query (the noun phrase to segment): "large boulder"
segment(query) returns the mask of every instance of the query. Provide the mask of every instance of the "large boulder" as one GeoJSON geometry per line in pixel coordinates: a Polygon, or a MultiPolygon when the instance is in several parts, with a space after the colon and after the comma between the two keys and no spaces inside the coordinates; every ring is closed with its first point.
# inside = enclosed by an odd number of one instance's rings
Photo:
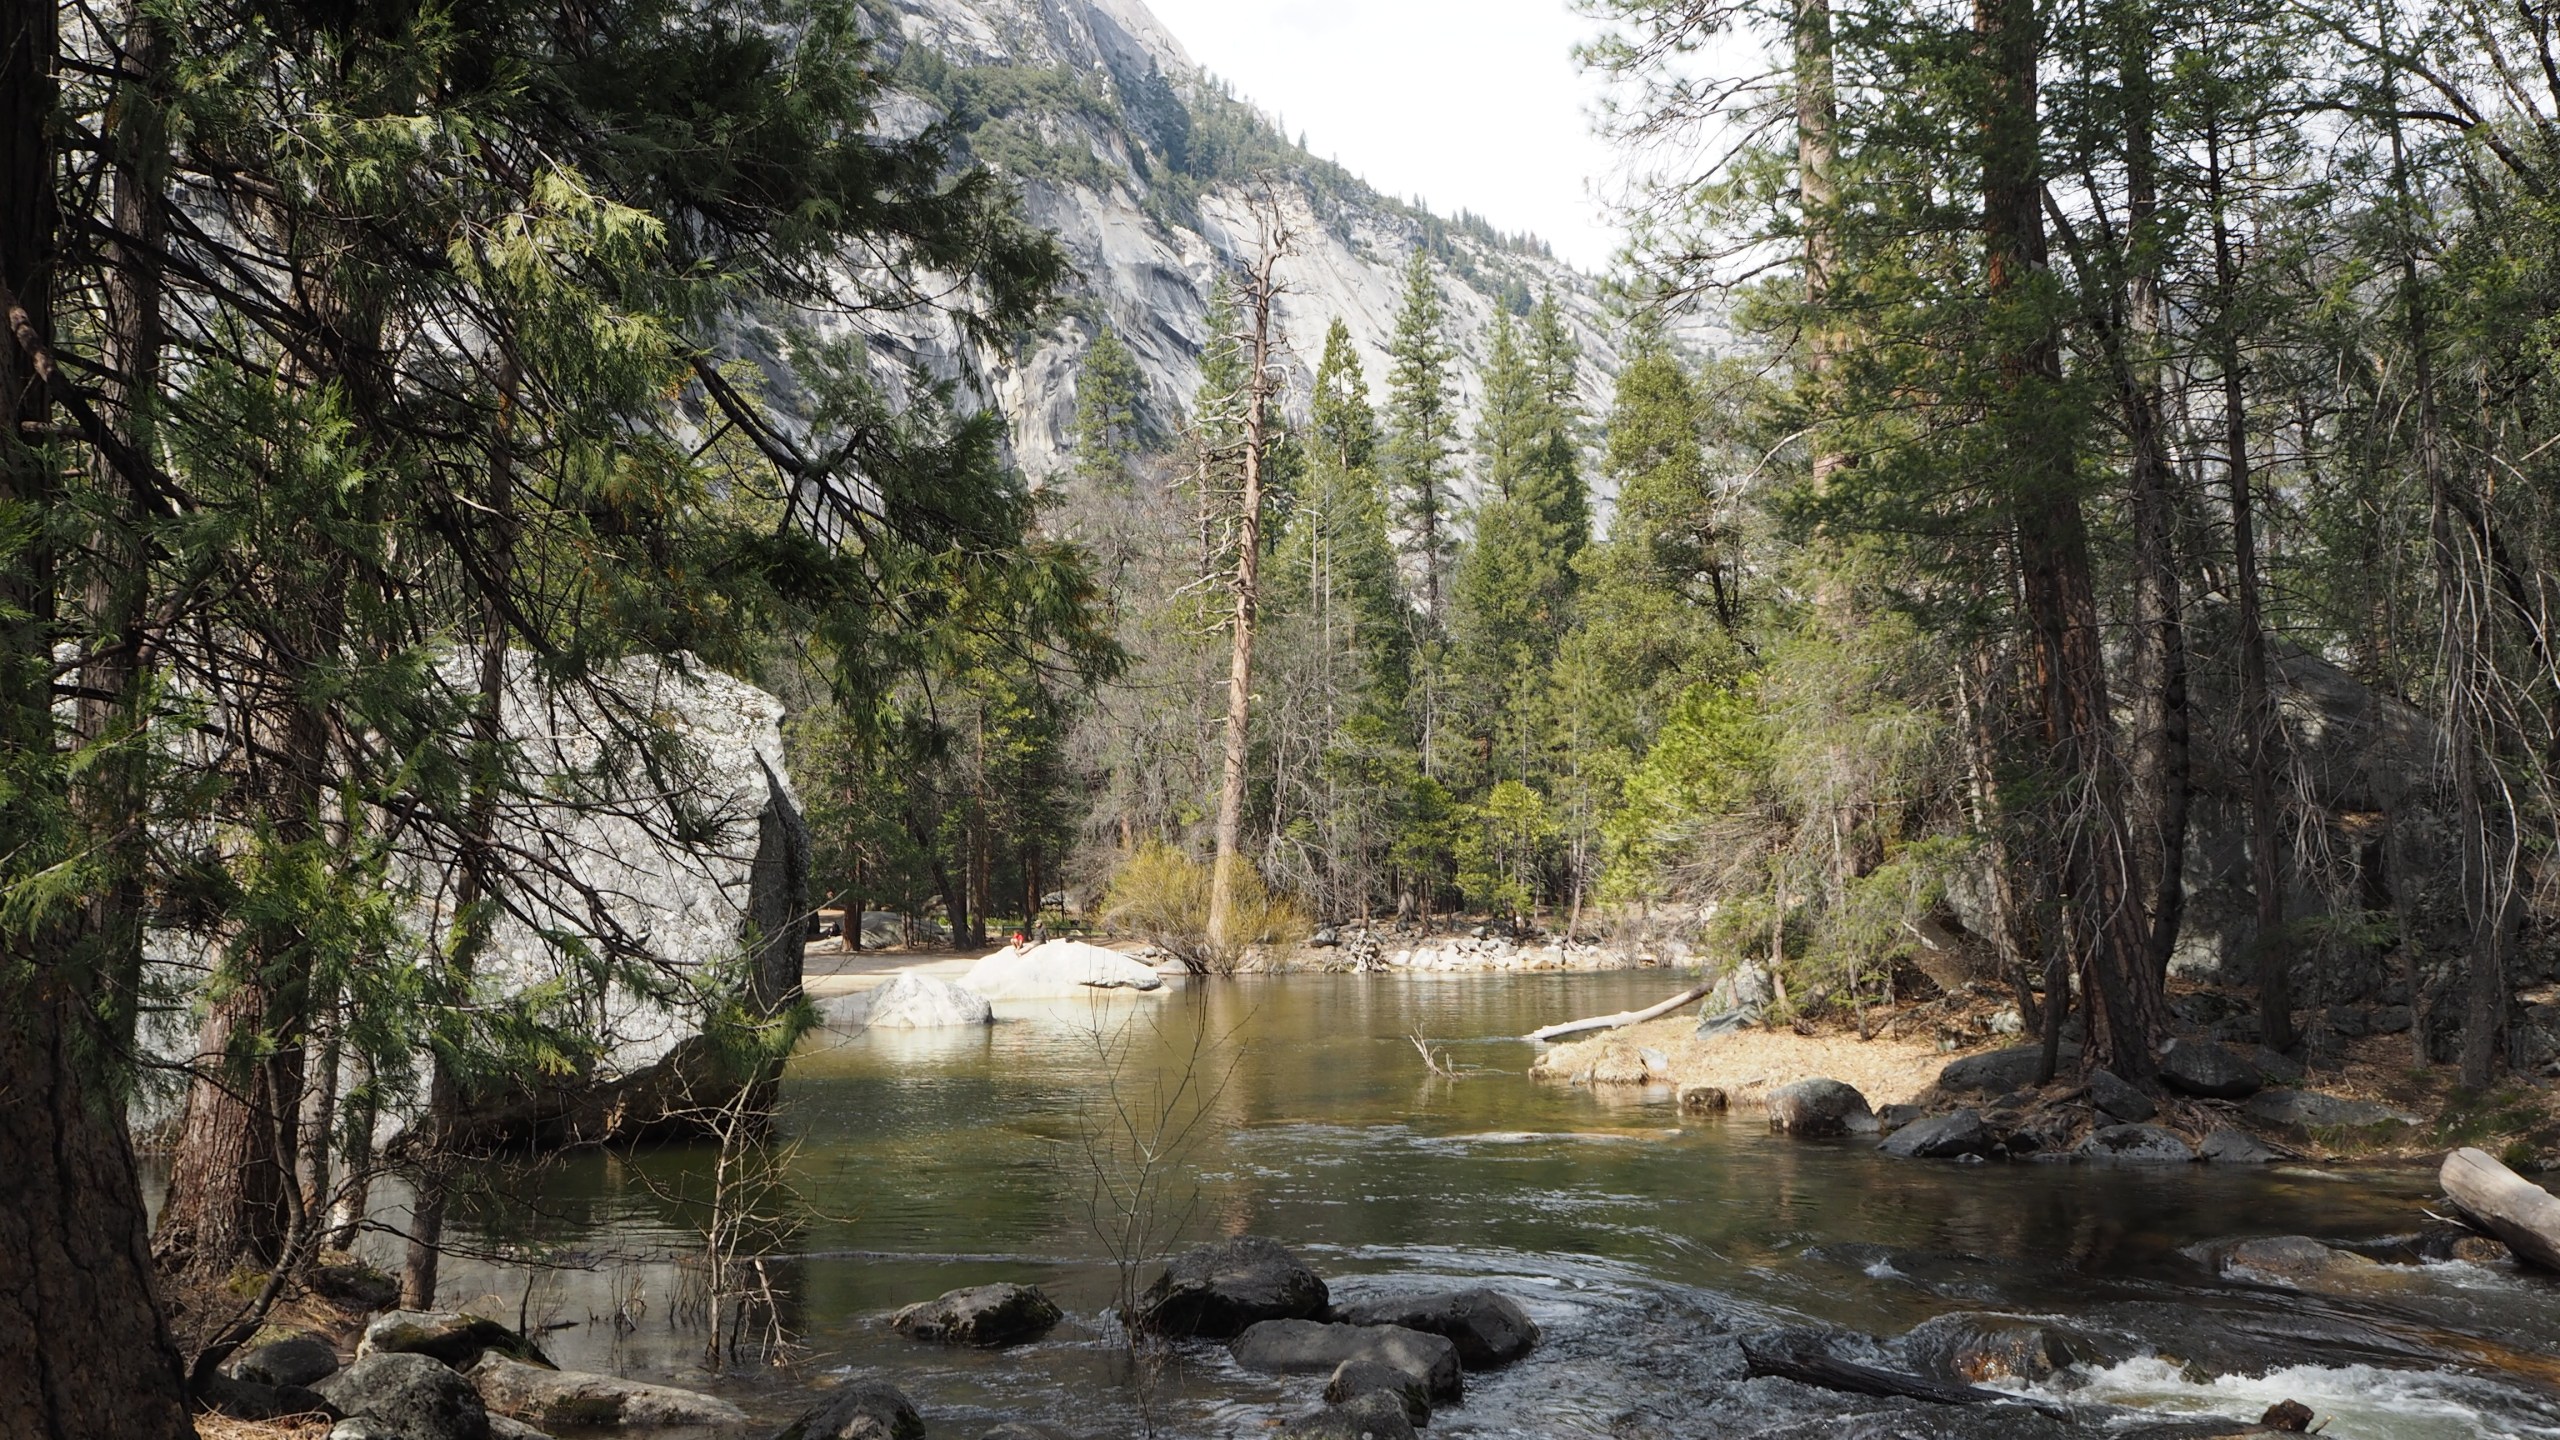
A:
{"type": "Polygon", "coordinates": [[[2182,1037],[2164,1045],[2159,1058],[2159,1073],[2164,1086],[2195,1097],[2236,1100],[2248,1097],[2263,1087],[2264,1079],[2249,1061],[2217,1042],[2182,1037]]]}
{"type": "Polygon", "coordinates": [[[2088,1342],[2045,1321],[2026,1317],[1976,1312],[1957,1312],[1934,1317],[1911,1330],[1897,1345],[1906,1361],[1918,1372],[1941,1381],[1971,1385],[1999,1383],[2039,1383],[2074,1364],[2093,1358],[2088,1342]]]}
{"type": "Polygon", "coordinates": [[[358,1360],[374,1354],[417,1354],[436,1360],[457,1370],[467,1370],[485,1354],[492,1353],[547,1366],[550,1362],[534,1344],[499,1322],[466,1313],[394,1310],[375,1317],[366,1327],[355,1350],[358,1360]]]}
{"type": "Polygon", "coordinates": [[[1818,1077],[1785,1084],[1769,1092],[1765,1100],[1771,1130],[1802,1137],[1834,1136],[1850,1133],[1873,1133],[1878,1124],[1865,1097],[1853,1087],[1836,1080],[1818,1077]]]}
{"type": "MultiPolygon", "coordinates": [[[[1963,1057],[1942,1068],[1937,1082],[1940,1089],[1951,1094],[2004,1095],[2032,1087],[2042,1064],[2042,1045],[2030,1044],[1963,1057]]],[[[2066,1066],[2078,1057],[2077,1047],[2066,1044],[2061,1049],[2061,1062],[2066,1066]]]]}
{"type": "Polygon", "coordinates": [[[924,1440],[925,1426],[914,1404],[893,1385],[881,1381],[859,1380],[844,1384],[775,1435],[771,1440],[924,1440]]]}
{"type": "Polygon", "coordinates": [[[2241,1109],[2244,1115],[2263,1124],[2305,1132],[2316,1127],[2358,1127],[2392,1122],[2415,1123],[2417,1116],[2373,1101],[2347,1098],[2311,1091],[2282,1089],[2261,1091],[2248,1097],[2241,1109]]]}
{"type": "Polygon", "coordinates": [[[1952,1159],[1987,1155],[1996,1139],[1978,1111],[1967,1107],[1948,1114],[1921,1119],[1897,1130],[1882,1142],[1881,1151],[1895,1157],[1918,1159],[1952,1159]]]}
{"type": "Polygon", "coordinates": [[[451,1367],[427,1355],[407,1352],[378,1352],[362,1355],[349,1367],[315,1387],[320,1395],[342,1415],[404,1440],[490,1440],[491,1428],[484,1402],[471,1383],[451,1367]]]}
{"type": "Polygon", "coordinates": [[[1365,1395],[1382,1391],[1399,1399],[1408,1420],[1416,1426],[1428,1425],[1432,1410],[1427,1381],[1407,1370],[1378,1360],[1355,1359],[1342,1362],[1329,1377],[1324,1396],[1328,1404],[1343,1405],[1365,1395]]]}
{"type": "Polygon", "coordinates": [[[1097,990],[1157,991],[1165,981],[1148,966],[1110,949],[1083,941],[1055,940],[1022,949],[1004,949],[980,959],[960,982],[968,988],[991,999],[1052,998],[1087,994],[1097,990]]]}
{"type": "Polygon", "coordinates": [[[1264,1237],[1242,1236],[1199,1247],[1172,1258],[1139,1299],[1139,1323],[1167,1337],[1232,1338],[1257,1322],[1274,1319],[1310,1319],[1325,1315],[1330,1298],[1323,1280],[1286,1248],[1264,1237]]]}
{"type": "Polygon", "coordinates": [[[2196,1159],[2195,1153],[2179,1135],[2157,1126],[2123,1124],[2096,1128],[2082,1142],[2075,1152],[2079,1158],[2096,1161],[2138,1164],[2184,1164],[2196,1159]]]}
{"type": "Polygon", "coordinates": [[[487,1409],[542,1428],[615,1426],[649,1428],[724,1426],[743,1423],[750,1417],[731,1402],[684,1389],[602,1375],[536,1367],[492,1353],[483,1357],[467,1374],[487,1409]]]}
{"type": "Polygon", "coordinates": [[[238,1380],[275,1387],[309,1387],[337,1372],[340,1366],[336,1351],[326,1339],[314,1333],[305,1332],[251,1348],[238,1355],[224,1367],[226,1373],[238,1380]]]}
{"type": "Polygon", "coordinates": [[[1434,1403],[1456,1401],[1463,1393],[1463,1376],[1456,1346],[1444,1337],[1395,1326],[1366,1326],[1290,1319],[1258,1322],[1234,1340],[1229,1348],[1237,1363],[1247,1369],[1280,1374],[1329,1374],[1348,1360],[1366,1360],[1388,1365],[1419,1377],[1434,1403]]]}
{"type": "Polygon", "coordinates": [[[1357,1395],[1340,1405],[1284,1419],[1274,1433],[1274,1440],[1418,1440],[1417,1433],[1398,1397],[1385,1391],[1371,1391],[1357,1395]]]}
{"type": "Polygon", "coordinates": [[[998,1346],[1039,1338],[1062,1320],[1062,1311],[1039,1288],[1007,1282],[953,1290],[931,1300],[904,1307],[892,1318],[893,1327],[915,1338],[952,1344],[998,1346]]]}
{"type": "Polygon", "coordinates": [[[2089,1098],[2095,1109],[2121,1122],[2134,1123],[2146,1122],[2156,1117],[2158,1105],[2151,1097],[2108,1070],[2098,1069],[2088,1075],[2089,1098]]]}
{"type": "Polygon", "coordinates": [[[948,981],[904,971],[891,977],[870,992],[862,1009],[862,1022],[876,1028],[903,1029],[928,1029],[992,1025],[995,1016],[986,997],[969,988],[948,981]]]}
{"type": "Polygon", "coordinates": [[[1461,1364],[1470,1371],[1496,1368],[1526,1356],[1539,1341],[1539,1329],[1517,1302],[1489,1288],[1473,1287],[1454,1291],[1372,1298],[1336,1307],[1331,1318],[1339,1322],[1365,1326],[1396,1326],[1444,1337],[1455,1344],[1461,1364]]]}

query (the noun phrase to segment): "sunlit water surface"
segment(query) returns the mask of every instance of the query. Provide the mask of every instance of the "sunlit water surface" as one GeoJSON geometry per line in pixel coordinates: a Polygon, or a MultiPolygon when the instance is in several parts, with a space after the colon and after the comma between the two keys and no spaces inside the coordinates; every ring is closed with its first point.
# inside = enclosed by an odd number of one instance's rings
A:
{"type": "MultiPolygon", "coordinates": [[[[2560,1436],[2560,1287],[2498,1268],[2425,1266],[2375,1297],[2312,1296],[2221,1281],[2183,1249],[2214,1238],[2295,1233],[2359,1242],[2417,1229],[2431,1188],[2424,1172],[1895,1163],[1859,1141],[1801,1143],[1767,1136],[1754,1115],[1684,1120],[1663,1091],[1596,1091],[1528,1081],[1533,1048],[1513,1038],[1544,1022],[1649,1004],[1678,985],[1660,972],[1507,977],[1301,976],[1177,988],[1164,996],[1006,1004],[986,1031],[818,1033],[790,1066],[782,1127],[805,1220],[767,1265],[806,1356],[787,1374],[747,1362],[706,1375],[691,1279],[714,1151],[689,1146],[491,1168],[460,1229],[487,1257],[454,1261],[442,1300],[556,1325],[543,1342],[563,1365],[675,1380],[732,1395],[762,1419],[788,1418],[830,1374],[882,1374],[916,1397],[937,1440],[1028,1417],[1094,1436],[1138,1434],[1142,1416],[1108,1317],[1117,1277],[1103,1233],[1125,1223],[1098,1179],[1131,1193],[1131,1129],[1172,1141],[1171,1164],[1137,1192],[1160,1218],[1146,1249],[1224,1234],[1266,1234],[1294,1246],[1344,1294],[1437,1278],[1494,1284],[1524,1301],[1547,1335],[1536,1357],[1471,1385],[1430,1427],[1436,1436],[2037,1435],[2060,1433],[2017,1408],[1939,1412],[1734,1378],[1732,1335],[1775,1324],[1834,1325],[1890,1339],[1931,1316],[1964,1309],[2053,1316],[2102,1336],[2119,1354],[2043,1390],[2082,1407],[2067,1434],[2140,1434],[2141,1421],[2096,1406],[2253,1419],[2273,1401],[2298,1398],[2329,1419],[2331,1437],[2560,1436]],[[883,1323],[900,1304],[1003,1278],[1039,1283],[1070,1315],[1046,1341],[996,1352],[949,1351],[904,1340],[883,1323]],[[1432,1076],[1409,1036],[1445,1051],[1462,1078],[1432,1076]],[[526,1269],[512,1255],[578,1267],[526,1269]]],[[[1203,1345],[1178,1349],[1148,1403],[1159,1434],[1247,1437],[1316,1400],[1322,1379],[1253,1376],[1203,1345]]]]}

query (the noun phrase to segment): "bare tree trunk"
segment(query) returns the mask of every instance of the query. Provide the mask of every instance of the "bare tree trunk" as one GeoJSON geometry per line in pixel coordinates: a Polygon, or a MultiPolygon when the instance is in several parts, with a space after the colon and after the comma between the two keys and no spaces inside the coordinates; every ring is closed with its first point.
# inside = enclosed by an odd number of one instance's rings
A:
{"type": "Polygon", "coordinates": [[[2226,208],[2223,150],[2219,126],[2207,127],[2208,184],[2212,195],[2215,266],[2220,309],[2218,343],[2225,427],[2225,472],[2234,548],[2235,627],[2239,646],[2240,721],[2244,740],[2256,920],[2255,959],[2261,1042],[2273,1050],[2288,1050],[2294,1042],[2289,956],[2284,943],[2286,893],[2274,774],[2278,733],[2269,682],[2247,417],[2247,403],[2237,311],[2239,274],[2226,208]]]}
{"type": "Polygon", "coordinates": [[[1838,256],[1836,146],[1838,113],[1830,0],[1795,0],[1793,40],[1797,107],[1797,149],[1800,211],[1804,229],[1805,377],[1812,391],[1816,422],[1811,471],[1816,493],[1825,490],[1832,475],[1850,462],[1823,423],[1832,408],[1825,390],[1831,380],[1836,339],[1828,313],[1838,256]]]}
{"type": "Polygon", "coordinates": [[[1241,827],[1247,780],[1255,634],[1259,595],[1264,473],[1267,455],[1269,406],[1273,387],[1271,313],[1276,291],[1274,273],[1289,244],[1287,232],[1266,228],[1263,252],[1245,278],[1245,298],[1248,308],[1250,370],[1247,380],[1242,490],[1236,536],[1227,703],[1208,928],[1212,944],[1229,947],[1241,937],[1232,936],[1235,890],[1239,880],[1241,827]]]}

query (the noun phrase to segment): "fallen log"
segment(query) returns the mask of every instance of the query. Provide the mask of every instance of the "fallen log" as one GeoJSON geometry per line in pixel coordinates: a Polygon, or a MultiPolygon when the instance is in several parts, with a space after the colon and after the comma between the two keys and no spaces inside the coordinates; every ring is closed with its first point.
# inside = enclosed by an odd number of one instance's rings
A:
{"type": "Polygon", "coordinates": [[[1705,998],[1713,988],[1712,983],[1703,983],[1691,989],[1646,1009],[1565,1022],[1535,1030],[1523,1038],[1534,1043],[1541,1043],[1586,1031],[1621,1028],[1653,1019],[1705,998]]]}
{"type": "Polygon", "coordinates": [[[1740,1342],[1749,1377],[1781,1378],[1836,1392],[1948,1405],[2023,1404],[2047,1414],[2066,1414],[2065,1408],[2048,1402],[1983,1387],[1945,1382],[1918,1375],[1890,1371],[1841,1359],[1817,1344],[1806,1343],[1796,1334],[1781,1332],[1776,1335],[1747,1337],[1740,1342]]]}
{"type": "Polygon", "coordinates": [[[2440,1183],[2456,1209],[2468,1220],[2505,1242],[2518,1257],[2544,1269],[2560,1271],[2560,1199],[2481,1150],[2467,1147],[2449,1152],[2440,1171],[2440,1183]]]}

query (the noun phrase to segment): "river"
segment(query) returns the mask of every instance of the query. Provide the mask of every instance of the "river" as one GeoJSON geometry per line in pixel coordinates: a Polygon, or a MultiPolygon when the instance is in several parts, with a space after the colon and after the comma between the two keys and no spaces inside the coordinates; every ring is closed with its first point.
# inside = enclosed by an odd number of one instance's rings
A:
{"type": "MultiPolygon", "coordinates": [[[[1801,1142],[1768,1136],[1753,1113],[1684,1119],[1662,1091],[1596,1091],[1528,1081],[1531,1027],[1658,1000],[1676,984],[1655,972],[1524,976],[1293,976],[1178,987],[1166,995],[1005,1004],[990,1030],[814,1034],[788,1069],[781,1126],[800,1218],[767,1263],[805,1353],[796,1370],[705,1375],[679,1253],[694,1253],[714,1151],[690,1146],[492,1167],[456,1225],[482,1256],[452,1261],[444,1300],[558,1325],[543,1341],[563,1365],[669,1379],[729,1393],[761,1417],[786,1418],[829,1373],[890,1377],[918,1401],[937,1440],[1028,1417],[1094,1436],[1137,1434],[1140,1409],[1108,1316],[1117,1273],[1101,1233],[1124,1228],[1131,1193],[1157,1220],[1138,1249],[1248,1231],[1290,1244],[1344,1293],[1431,1278],[1491,1284],[1522,1300],[1546,1333],[1537,1355],[1471,1384],[1428,1432],[1441,1437],[1936,1436],[2141,1433],[2140,1418],[2212,1413],[2250,1421],[2280,1398],[2305,1402],[2347,1440],[2560,1435],[2560,1285],[2493,1266],[2397,1266],[2331,1295],[2221,1278],[2188,1250],[2216,1239],[2297,1233],[2358,1245],[2419,1230],[2433,1185],[2423,1171],[1892,1162],[1861,1141],[1801,1142]],[[1734,1334],[1803,1323],[1893,1338],[1936,1315],[1981,1310],[2048,1317],[2093,1338],[2094,1357],[2038,1390],[2084,1409],[2060,1423],[2018,1408],[1930,1410],[1736,1378],[1734,1334]],[[954,1287],[1005,1279],[1038,1282],[1070,1316],[1046,1341],[1000,1352],[955,1352],[905,1341],[882,1323],[892,1309],[954,1287]],[[1132,1134],[1159,1143],[1159,1166],[1134,1188],[1132,1134]],[[1408,1037],[1421,1033],[1459,1076],[1433,1075],[1408,1037]]],[[[1158,1434],[1247,1437],[1314,1401],[1322,1382],[1246,1374],[1214,1347],[1183,1347],[1149,1393],[1158,1434]]]]}

